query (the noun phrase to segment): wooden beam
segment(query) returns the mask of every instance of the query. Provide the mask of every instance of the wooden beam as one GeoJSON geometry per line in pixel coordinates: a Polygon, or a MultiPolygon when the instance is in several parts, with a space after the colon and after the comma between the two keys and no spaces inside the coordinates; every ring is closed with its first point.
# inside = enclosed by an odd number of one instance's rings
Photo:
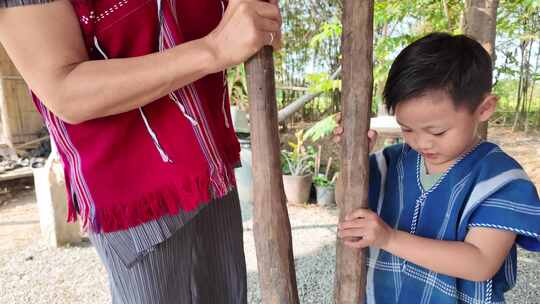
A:
{"type": "MultiPolygon", "coordinates": [[[[278,121],[280,124],[296,112],[303,108],[305,104],[311,101],[325,92],[322,91],[318,91],[320,92],[308,93],[297,99],[278,112],[278,121]]],[[[333,80],[337,79],[340,75],[341,71],[341,66],[330,76],[329,80],[333,80]]]]}
{"type": "Polygon", "coordinates": [[[22,167],[15,169],[0,173],[0,182],[2,182],[16,179],[20,179],[30,177],[34,176],[33,175],[33,169],[30,167],[22,167]]]}
{"type": "Polygon", "coordinates": [[[291,230],[283,187],[282,175],[279,149],[280,145],[278,130],[273,54],[273,48],[266,47],[246,63],[246,68],[250,105],[253,176],[254,200],[254,233],[262,302],[266,304],[295,304],[299,303],[292,246],[291,230]]]}
{"type": "MultiPolygon", "coordinates": [[[[342,222],[347,214],[356,209],[368,207],[368,181],[369,177],[367,132],[369,128],[370,114],[373,86],[373,0],[344,0],[343,11],[342,62],[342,76],[343,92],[342,97],[343,133],[342,140],[340,182],[343,193],[342,202],[339,212],[339,221],[342,222]]],[[[353,304],[364,303],[365,295],[366,270],[365,265],[365,251],[347,247],[338,238],[336,252],[335,303],[340,304],[353,304]]]]}
{"type": "Polygon", "coordinates": [[[276,89],[281,90],[296,91],[305,92],[309,91],[309,88],[307,87],[290,86],[286,85],[278,85],[280,84],[276,85],[276,89]]]}

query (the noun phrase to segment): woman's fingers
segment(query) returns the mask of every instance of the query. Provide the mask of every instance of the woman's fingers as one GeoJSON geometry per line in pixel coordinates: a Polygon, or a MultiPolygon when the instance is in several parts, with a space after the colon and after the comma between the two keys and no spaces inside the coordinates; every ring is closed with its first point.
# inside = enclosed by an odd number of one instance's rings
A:
{"type": "Polygon", "coordinates": [[[215,54],[220,67],[224,69],[243,62],[259,50],[266,45],[271,45],[276,49],[281,46],[281,15],[277,4],[265,2],[258,0],[231,0],[220,23],[212,33],[207,36],[212,52],[215,54]]]}
{"type": "Polygon", "coordinates": [[[254,1],[253,4],[253,8],[258,15],[258,16],[274,20],[281,24],[282,20],[280,10],[278,5],[261,1],[254,1]]]}
{"type": "Polygon", "coordinates": [[[259,18],[255,20],[254,20],[257,30],[264,32],[275,33],[273,34],[280,32],[281,28],[281,24],[278,22],[274,20],[266,18],[259,18]]]}

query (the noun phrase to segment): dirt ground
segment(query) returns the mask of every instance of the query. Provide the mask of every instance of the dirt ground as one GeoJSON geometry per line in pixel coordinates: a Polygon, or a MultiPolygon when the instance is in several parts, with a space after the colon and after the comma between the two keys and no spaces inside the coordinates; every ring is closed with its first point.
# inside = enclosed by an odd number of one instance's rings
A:
{"type": "Polygon", "coordinates": [[[27,179],[6,183],[0,186],[0,253],[24,248],[40,237],[39,216],[33,186],[33,179],[27,179]]]}

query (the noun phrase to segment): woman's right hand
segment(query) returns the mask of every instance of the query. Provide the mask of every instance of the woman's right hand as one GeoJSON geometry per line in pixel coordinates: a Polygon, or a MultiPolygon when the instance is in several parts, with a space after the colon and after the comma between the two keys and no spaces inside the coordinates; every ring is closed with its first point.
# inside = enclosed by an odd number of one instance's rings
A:
{"type": "Polygon", "coordinates": [[[223,17],[221,21],[215,29],[203,39],[205,40],[215,58],[214,69],[212,72],[217,72],[238,64],[242,63],[252,56],[265,45],[272,45],[275,49],[279,49],[281,45],[281,25],[282,21],[277,0],[271,0],[268,2],[257,0],[230,0],[223,17]]]}

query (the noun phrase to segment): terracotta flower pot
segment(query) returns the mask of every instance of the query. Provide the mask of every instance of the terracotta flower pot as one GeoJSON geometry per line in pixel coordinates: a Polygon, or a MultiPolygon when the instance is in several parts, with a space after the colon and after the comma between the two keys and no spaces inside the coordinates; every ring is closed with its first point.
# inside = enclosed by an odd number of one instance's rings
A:
{"type": "Polygon", "coordinates": [[[312,182],[312,174],[301,176],[283,175],[284,190],[288,203],[305,203],[308,201],[310,193],[312,182]]]}

